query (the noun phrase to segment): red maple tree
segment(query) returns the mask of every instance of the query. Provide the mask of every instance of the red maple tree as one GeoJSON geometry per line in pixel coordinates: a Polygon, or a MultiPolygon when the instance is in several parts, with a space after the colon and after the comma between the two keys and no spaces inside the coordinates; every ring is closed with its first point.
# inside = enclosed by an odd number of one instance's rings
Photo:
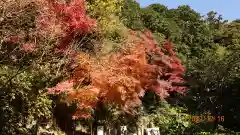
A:
{"type": "Polygon", "coordinates": [[[60,31],[59,44],[57,48],[56,47],[56,51],[60,52],[64,52],[69,46],[71,42],[75,39],[76,36],[83,35],[88,33],[91,32],[96,24],[96,21],[87,16],[85,6],[85,0],[71,0],[69,3],[65,2],[60,2],[57,0],[42,0],[42,6],[47,10],[43,10],[37,19],[37,25],[40,31],[49,31],[52,27],[56,27],[59,26],[61,30],[58,31],[60,31]]]}
{"type": "Polygon", "coordinates": [[[184,87],[178,87],[172,86],[172,82],[183,82],[183,79],[179,77],[184,71],[181,61],[179,60],[173,50],[172,44],[168,41],[161,47],[158,46],[156,41],[152,39],[152,36],[150,30],[138,36],[134,31],[130,31],[128,41],[127,47],[122,51],[109,54],[101,59],[95,59],[84,53],[79,55],[79,63],[76,69],[74,70],[73,75],[67,82],[70,83],[66,89],[66,81],[62,83],[58,84],[56,88],[48,89],[54,92],[61,92],[65,90],[69,91],[68,101],[79,100],[78,110],[74,116],[74,118],[85,117],[90,117],[91,115],[85,109],[94,109],[99,101],[109,104],[114,104],[126,111],[132,110],[135,107],[140,105],[141,103],[140,97],[148,90],[152,90],[161,97],[164,98],[168,96],[169,92],[174,91],[183,92],[185,91],[184,87]]]}

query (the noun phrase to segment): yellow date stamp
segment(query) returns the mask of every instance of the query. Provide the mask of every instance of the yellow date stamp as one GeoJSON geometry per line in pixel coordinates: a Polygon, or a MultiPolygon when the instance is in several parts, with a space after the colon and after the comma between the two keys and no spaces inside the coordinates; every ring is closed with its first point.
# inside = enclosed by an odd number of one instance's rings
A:
{"type": "Polygon", "coordinates": [[[224,122],[224,116],[218,116],[204,115],[190,115],[192,116],[187,116],[187,119],[195,123],[206,122],[213,122],[217,121],[220,122],[224,122]]]}

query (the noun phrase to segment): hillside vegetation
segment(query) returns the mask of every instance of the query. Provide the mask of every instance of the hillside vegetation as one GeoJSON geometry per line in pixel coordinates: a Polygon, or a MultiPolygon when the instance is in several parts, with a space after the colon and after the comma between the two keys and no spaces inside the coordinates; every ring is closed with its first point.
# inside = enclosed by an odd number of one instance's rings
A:
{"type": "Polygon", "coordinates": [[[160,128],[161,134],[170,135],[237,134],[240,123],[240,109],[237,104],[240,99],[240,71],[240,20],[230,22],[226,21],[217,13],[211,10],[207,15],[202,16],[187,5],[182,5],[175,9],[170,9],[160,4],[153,4],[142,9],[135,0],[7,0],[1,0],[0,5],[0,115],[0,132],[4,135],[33,135],[54,133],[58,135],[73,135],[78,132],[90,134],[90,126],[95,130],[98,125],[104,125],[108,134],[111,135],[110,130],[124,124],[128,126],[129,132],[135,132],[141,124],[152,124],[160,128]],[[198,120],[196,116],[214,116],[216,119],[211,118],[198,120]]]}

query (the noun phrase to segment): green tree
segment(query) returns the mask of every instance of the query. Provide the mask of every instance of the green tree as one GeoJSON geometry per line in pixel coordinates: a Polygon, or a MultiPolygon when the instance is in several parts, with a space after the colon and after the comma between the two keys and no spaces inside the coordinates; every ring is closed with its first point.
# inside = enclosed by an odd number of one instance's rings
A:
{"type": "Polygon", "coordinates": [[[141,19],[141,9],[139,4],[134,0],[125,0],[124,3],[123,7],[121,11],[121,20],[123,21],[124,25],[131,29],[140,30],[144,28],[143,23],[141,19]]]}

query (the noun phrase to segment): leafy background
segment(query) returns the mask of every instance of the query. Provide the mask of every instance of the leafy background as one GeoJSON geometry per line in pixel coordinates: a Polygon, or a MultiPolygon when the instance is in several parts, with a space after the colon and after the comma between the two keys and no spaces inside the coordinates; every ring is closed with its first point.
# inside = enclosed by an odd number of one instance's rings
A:
{"type": "Polygon", "coordinates": [[[9,0],[0,2],[0,109],[0,133],[5,134],[22,135],[48,134],[52,133],[59,134],[90,134],[90,126],[94,129],[99,125],[104,125],[107,134],[114,134],[110,132],[122,124],[128,125],[129,132],[135,132],[138,126],[158,126],[162,134],[176,134],[180,135],[191,134],[237,134],[240,120],[238,103],[239,99],[239,45],[240,41],[239,26],[240,21],[236,20],[229,22],[216,12],[211,11],[204,17],[185,4],[175,9],[169,9],[165,6],[160,4],[154,4],[142,9],[137,2],[132,0],[65,0],[57,0],[53,1],[47,0],[9,0]],[[224,121],[209,121],[193,122],[187,117],[200,115],[224,116],[224,121]]]}

